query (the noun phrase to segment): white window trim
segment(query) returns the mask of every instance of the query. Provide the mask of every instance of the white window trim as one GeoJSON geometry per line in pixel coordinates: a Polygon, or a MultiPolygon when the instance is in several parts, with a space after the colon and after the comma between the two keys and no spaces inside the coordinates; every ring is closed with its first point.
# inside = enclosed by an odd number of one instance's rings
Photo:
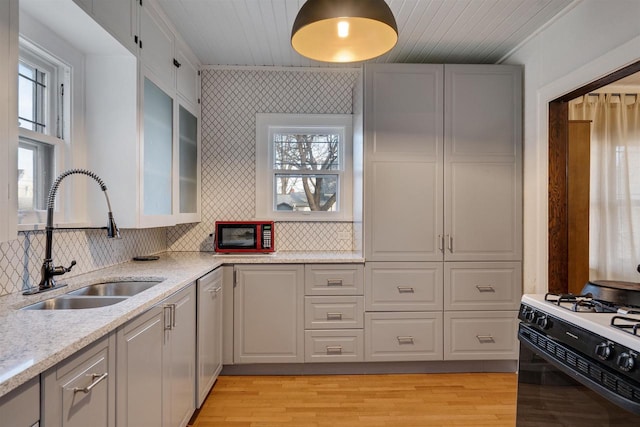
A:
{"type": "Polygon", "coordinates": [[[287,221],[352,221],[353,211],[353,116],[349,114],[256,114],[256,218],[263,219],[287,221]],[[270,148],[270,136],[273,129],[283,130],[288,128],[292,130],[302,128],[306,129],[313,128],[338,128],[342,130],[344,138],[341,148],[341,157],[338,196],[339,210],[334,212],[294,211],[278,211],[273,208],[273,189],[275,176],[273,168],[273,152],[270,148]]]}
{"type": "MultiPolygon", "coordinates": [[[[48,57],[62,64],[66,69],[63,75],[58,75],[58,80],[63,79],[65,86],[66,105],[63,113],[65,121],[63,131],[64,141],[53,136],[48,140],[46,135],[40,134],[38,138],[33,138],[31,131],[24,129],[19,129],[19,135],[49,143],[58,141],[55,147],[55,171],[53,175],[54,179],[64,170],[72,168],[84,168],[86,163],[83,138],[84,88],[84,55],[56,34],[21,10],[20,15],[20,42],[28,49],[29,45],[34,46],[48,53],[43,56],[48,57]]],[[[85,218],[87,213],[84,205],[86,201],[85,191],[86,183],[81,180],[71,180],[63,185],[57,194],[54,221],[54,226],[84,226],[89,225],[85,218]]],[[[43,222],[22,223],[17,225],[18,231],[24,231],[44,229],[46,217],[46,210],[40,218],[43,222]]]]}

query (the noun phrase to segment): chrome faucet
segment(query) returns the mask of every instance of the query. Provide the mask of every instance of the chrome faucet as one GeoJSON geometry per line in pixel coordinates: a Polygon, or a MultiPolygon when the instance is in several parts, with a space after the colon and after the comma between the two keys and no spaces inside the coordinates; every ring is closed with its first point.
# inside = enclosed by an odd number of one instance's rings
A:
{"type": "Polygon", "coordinates": [[[74,174],[83,174],[92,178],[97,181],[105,195],[108,211],[107,237],[112,238],[120,238],[120,234],[115,222],[113,216],[106,186],[102,180],[94,173],[83,169],[72,169],[64,172],[56,178],[49,191],[47,207],[46,238],[45,255],[41,269],[41,279],[39,285],[24,292],[25,296],[54,289],[67,285],[55,283],[54,277],[70,271],[76,264],[75,260],[71,261],[70,267],[58,266],[54,266],[52,257],[53,225],[53,219],[56,194],[62,180],[68,176],[74,174]]]}

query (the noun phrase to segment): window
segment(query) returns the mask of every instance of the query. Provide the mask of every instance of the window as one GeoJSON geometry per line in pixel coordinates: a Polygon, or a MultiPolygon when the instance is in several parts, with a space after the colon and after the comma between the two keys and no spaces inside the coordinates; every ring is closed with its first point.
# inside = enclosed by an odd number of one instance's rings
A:
{"type": "Polygon", "coordinates": [[[35,224],[44,222],[48,193],[55,177],[57,161],[61,156],[59,152],[65,147],[65,113],[68,104],[64,92],[65,84],[69,78],[69,69],[62,63],[30,43],[21,39],[20,46],[18,77],[18,111],[19,133],[18,156],[18,224],[35,224]]]}
{"type": "Polygon", "coordinates": [[[352,153],[352,117],[348,115],[312,115],[258,114],[257,121],[256,168],[257,172],[257,217],[287,220],[350,220],[352,215],[351,187],[352,153]]]}

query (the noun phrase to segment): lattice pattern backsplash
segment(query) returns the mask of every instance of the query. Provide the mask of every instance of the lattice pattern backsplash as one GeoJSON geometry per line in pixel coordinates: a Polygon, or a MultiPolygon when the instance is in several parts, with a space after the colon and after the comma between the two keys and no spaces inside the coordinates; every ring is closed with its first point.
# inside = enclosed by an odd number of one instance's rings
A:
{"type": "MultiPolygon", "coordinates": [[[[137,230],[121,230],[122,239],[107,239],[105,230],[55,230],[52,249],[55,265],[69,265],[73,259],[78,264],[64,277],[70,277],[131,260],[133,256],[162,252],[167,249],[165,228],[137,230]]],[[[43,231],[20,233],[18,239],[0,244],[0,296],[21,291],[26,286],[36,284],[40,277],[40,271],[45,251],[45,235],[43,231]]]]}
{"type": "MultiPolygon", "coordinates": [[[[202,223],[177,226],[168,230],[168,246],[172,251],[213,250],[213,244],[209,236],[216,220],[249,220],[255,216],[255,121],[256,113],[349,114],[353,112],[353,93],[360,79],[360,69],[321,70],[299,69],[289,70],[262,68],[210,68],[202,71],[202,108],[201,112],[202,132],[202,223]]],[[[277,249],[283,251],[349,251],[353,249],[353,223],[311,222],[281,222],[277,224],[277,249]],[[346,233],[350,238],[346,240],[338,239],[346,233]]]]}

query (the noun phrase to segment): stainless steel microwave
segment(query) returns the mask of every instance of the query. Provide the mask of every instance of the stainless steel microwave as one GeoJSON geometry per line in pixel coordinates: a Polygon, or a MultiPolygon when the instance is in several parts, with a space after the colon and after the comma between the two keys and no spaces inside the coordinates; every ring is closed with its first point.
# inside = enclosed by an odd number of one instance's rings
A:
{"type": "Polygon", "coordinates": [[[274,221],[216,221],[215,226],[215,251],[221,253],[269,253],[275,251],[275,246],[274,221]]]}

